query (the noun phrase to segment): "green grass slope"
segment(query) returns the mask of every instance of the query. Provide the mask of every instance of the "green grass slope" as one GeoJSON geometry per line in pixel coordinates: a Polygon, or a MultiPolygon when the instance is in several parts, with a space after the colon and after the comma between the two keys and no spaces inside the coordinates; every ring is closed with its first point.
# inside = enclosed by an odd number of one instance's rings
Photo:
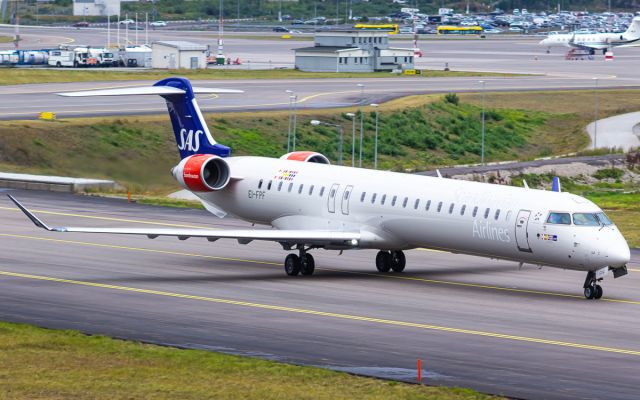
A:
{"type": "Polygon", "coordinates": [[[87,336],[74,331],[49,330],[25,325],[0,322],[0,398],[17,399],[233,399],[425,399],[462,400],[494,398],[469,390],[420,386],[353,376],[348,374],[310,367],[301,367],[246,357],[241,357],[198,350],[184,350],[117,340],[99,336],[87,336]]]}

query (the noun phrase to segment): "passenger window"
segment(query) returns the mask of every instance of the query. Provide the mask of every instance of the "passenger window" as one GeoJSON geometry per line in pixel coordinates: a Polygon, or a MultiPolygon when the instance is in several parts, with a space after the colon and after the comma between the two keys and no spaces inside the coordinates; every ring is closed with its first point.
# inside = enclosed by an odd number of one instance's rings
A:
{"type": "Polygon", "coordinates": [[[258,189],[261,189],[263,183],[263,179],[260,179],[258,186],[258,189]]]}
{"type": "Polygon", "coordinates": [[[362,202],[364,202],[364,200],[366,196],[366,192],[362,192],[360,200],[362,202]]]}
{"type": "Polygon", "coordinates": [[[301,184],[300,184],[299,188],[298,193],[301,194],[303,190],[303,186],[305,185],[301,184]]]}
{"type": "Polygon", "coordinates": [[[426,204],[425,211],[429,211],[431,203],[431,200],[428,200],[426,204]]]}
{"type": "Polygon", "coordinates": [[[472,213],[472,217],[476,217],[478,209],[478,206],[475,206],[472,213]]]}
{"type": "Polygon", "coordinates": [[[319,196],[322,197],[324,193],[325,189],[324,185],[323,187],[322,185],[320,192],[319,191],[319,196]]]}
{"type": "Polygon", "coordinates": [[[494,218],[496,220],[498,220],[500,213],[500,209],[497,209],[495,213],[494,218]]]}
{"type": "Polygon", "coordinates": [[[386,194],[383,194],[381,200],[381,205],[384,205],[386,200],[386,194]]]}
{"type": "Polygon", "coordinates": [[[309,191],[309,195],[312,195],[314,189],[314,185],[311,185],[309,191]]]}
{"type": "Polygon", "coordinates": [[[331,189],[330,194],[330,198],[334,198],[336,193],[336,190],[335,189],[331,189]]]}
{"type": "Polygon", "coordinates": [[[397,198],[397,196],[393,196],[391,205],[394,206],[395,206],[397,198]]]}
{"type": "Polygon", "coordinates": [[[271,190],[272,182],[272,180],[270,180],[267,187],[268,190],[271,190]]]}
{"type": "Polygon", "coordinates": [[[509,221],[511,217],[512,213],[512,212],[513,211],[509,210],[506,215],[505,221],[509,221]]]}
{"type": "Polygon", "coordinates": [[[277,190],[280,191],[281,191],[283,185],[283,181],[280,181],[278,185],[278,186],[277,190]]]}
{"type": "Polygon", "coordinates": [[[290,183],[288,187],[288,192],[291,192],[293,187],[293,183],[290,183]]]}
{"type": "Polygon", "coordinates": [[[377,196],[377,193],[375,193],[372,195],[371,202],[373,204],[374,204],[377,196]]]}
{"type": "Polygon", "coordinates": [[[574,213],[573,216],[573,221],[575,225],[588,226],[598,226],[601,224],[600,223],[596,215],[591,213],[574,213]]]}
{"type": "Polygon", "coordinates": [[[452,214],[454,209],[454,203],[452,203],[449,208],[449,214],[452,214]]]}
{"type": "Polygon", "coordinates": [[[487,219],[490,212],[490,208],[486,208],[484,215],[484,218],[487,219]]]}
{"type": "Polygon", "coordinates": [[[403,208],[406,208],[408,201],[408,197],[405,197],[403,201],[403,208]]]}
{"type": "Polygon", "coordinates": [[[571,223],[571,219],[569,213],[551,212],[548,217],[546,222],[552,224],[559,224],[570,225],[571,223]]]}
{"type": "Polygon", "coordinates": [[[460,214],[462,216],[464,216],[466,208],[466,205],[464,205],[461,207],[460,214]]]}
{"type": "Polygon", "coordinates": [[[414,209],[416,209],[417,210],[419,206],[420,200],[418,199],[417,198],[414,204],[414,209]]]}
{"type": "Polygon", "coordinates": [[[442,208],[443,203],[441,202],[439,202],[437,208],[437,212],[440,212],[442,208]]]}

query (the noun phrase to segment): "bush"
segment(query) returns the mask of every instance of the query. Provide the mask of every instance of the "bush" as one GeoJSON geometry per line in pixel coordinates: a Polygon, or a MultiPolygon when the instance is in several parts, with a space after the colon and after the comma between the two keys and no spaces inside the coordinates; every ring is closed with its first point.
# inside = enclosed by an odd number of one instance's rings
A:
{"type": "Polygon", "coordinates": [[[593,177],[597,179],[619,179],[624,175],[624,171],[622,169],[614,168],[606,168],[604,169],[598,170],[597,172],[593,174],[593,177]]]}
{"type": "Polygon", "coordinates": [[[459,97],[454,93],[449,93],[444,96],[444,100],[448,103],[455,105],[459,105],[459,97]]]}

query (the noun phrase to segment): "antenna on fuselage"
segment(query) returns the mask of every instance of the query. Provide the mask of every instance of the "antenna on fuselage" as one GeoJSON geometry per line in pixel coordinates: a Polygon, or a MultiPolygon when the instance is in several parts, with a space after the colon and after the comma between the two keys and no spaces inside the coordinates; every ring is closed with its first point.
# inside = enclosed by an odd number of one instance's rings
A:
{"type": "Polygon", "coordinates": [[[561,185],[560,180],[558,176],[554,176],[552,184],[552,191],[557,192],[561,192],[561,185]]]}
{"type": "Polygon", "coordinates": [[[529,187],[526,181],[526,180],[523,179],[523,185],[525,189],[529,189],[529,187]]]}
{"type": "Polygon", "coordinates": [[[437,177],[439,178],[443,178],[443,177],[440,172],[439,169],[436,169],[437,177]]]}

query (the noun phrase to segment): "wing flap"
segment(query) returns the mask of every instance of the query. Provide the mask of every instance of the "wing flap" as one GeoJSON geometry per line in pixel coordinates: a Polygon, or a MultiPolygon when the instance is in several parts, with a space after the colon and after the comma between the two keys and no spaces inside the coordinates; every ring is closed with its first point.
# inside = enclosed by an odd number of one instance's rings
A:
{"type": "Polygon", "coordinates": [[[163,228],[150,229],[146,228],[125,228],[79,227],[50,227],[41,220],[19,202],[12,195],[7,195],[30,220],[38,227],[49,231],[64,232],[142,235],[152,239],[162,236],[171,236],[183,240],[194,237],[202,237],[212,242],[219,239],[234,239],[243,244],[256,240],[271,241],[285,243],[328,244],[348,245],[355,246],[359,241],[361,236],[360,232],[353,232],[322,230],[303,230],[251,229],[227,230],[201,229],[185,229],[163,228]]]}

